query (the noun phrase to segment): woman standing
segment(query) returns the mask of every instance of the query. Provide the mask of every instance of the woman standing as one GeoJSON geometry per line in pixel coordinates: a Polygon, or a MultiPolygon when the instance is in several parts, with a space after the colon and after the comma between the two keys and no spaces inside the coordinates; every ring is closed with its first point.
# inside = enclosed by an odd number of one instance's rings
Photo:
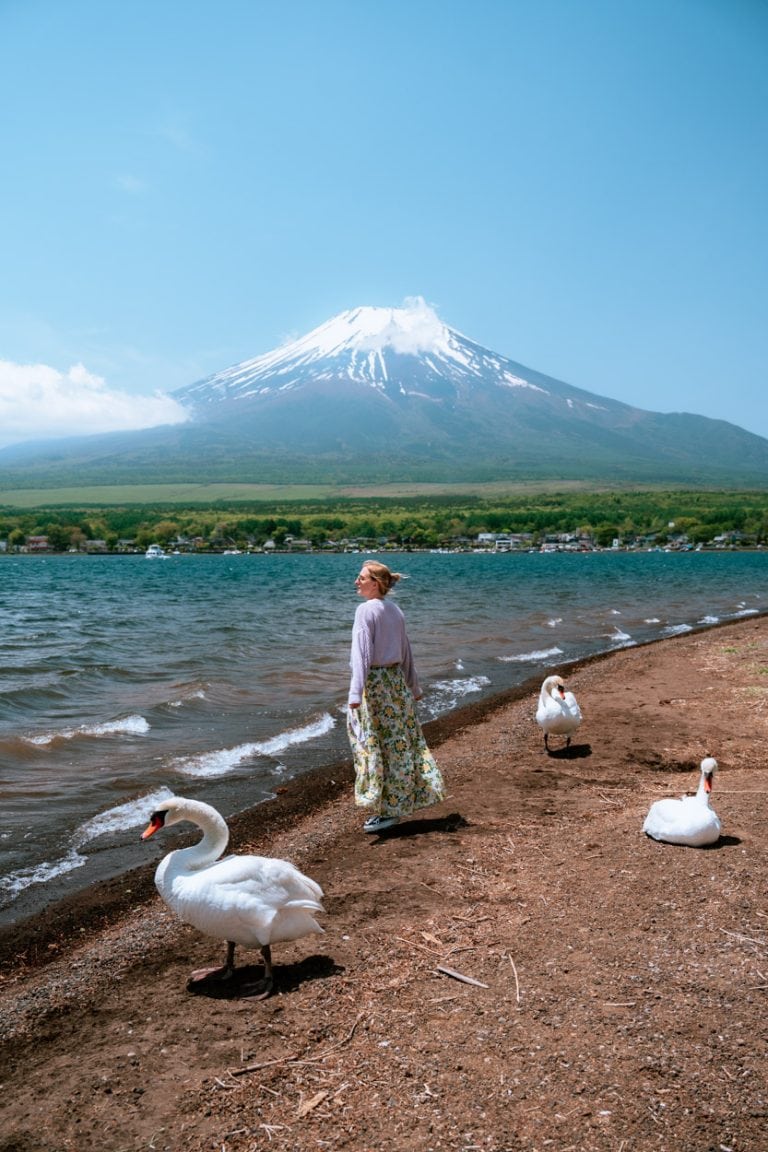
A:
{"type": "Polygon", "coordinates": [[[414,666],[403,614],[399,607],[384,598],[401,577],[379,561],[365,561],[355,582],[358,593],[365,601],[356,609],[351,648],[351,679],[348,703],[348,731],[356,772],[355,803],[372,811],[363,831],[375,833],[397,824],[400,818],[442,800],[445,793],[441,774],[427,746],[416,714],[415,703],[422,695],[414,666]]]}

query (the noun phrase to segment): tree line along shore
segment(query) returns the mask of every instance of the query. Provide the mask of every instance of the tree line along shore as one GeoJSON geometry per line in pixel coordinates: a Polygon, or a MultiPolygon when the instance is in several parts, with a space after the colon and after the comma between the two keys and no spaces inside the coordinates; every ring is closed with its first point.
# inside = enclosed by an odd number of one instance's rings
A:
{"type": "Polygon", "coordinates": [[[0,508],[0,550],[8,554],[23,552],[142,552],[151,544],[188,552],[337,550],[371,549],[530,550],[612,548],[760,548],[768,544],[768,491],[653,492],[560,493],[556,492],[500,498],[441,496],[386,498],[366,497],[275,502],[233,501],[194,505],[141,503],[84,507],[48,505],[30,509],[0,508]]]}

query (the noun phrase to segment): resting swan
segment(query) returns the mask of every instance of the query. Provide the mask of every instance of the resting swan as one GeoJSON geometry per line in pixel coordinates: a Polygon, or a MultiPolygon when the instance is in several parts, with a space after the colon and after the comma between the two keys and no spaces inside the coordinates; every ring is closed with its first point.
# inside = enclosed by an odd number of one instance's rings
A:
{"type": "Polygon", "coordinates": [[[544,732],[545,747],[549,750],[548,739],[550,735],[566,736],[566,747],[570,746],[571,736],[581,724],[582,716],[579,706],[573,693],[565,690],[564,681],[559,675],[549,675],[542,684],[536,715],[537,722],[544,732]]]}
{"type": "Polygon", "coordinates": [[[271,948],[273,943],[298,939],[308,934],[323,932],[313,915],[324,910],[320,901],[323,895],[321,887],[287,861],[251,855],[233,855],[218,860],[229,839],[228,825],[218,811],[206,803],[172,796],[151,817],[142,839],[146,840],[161,828],[188,820],[202,829],[203,837],[196,845],[172,851],[164,857],[156,869],[155,883],[162,898],[183,922],[191,924],[205,934],[228,941],[224,968],[203,970],[192,974],[188,987],[210,977],[231,978],[234,972],[235,945],[260,948],[266,969],[260,999],[268,997],[273,987],[271,948]]]}
{"type": "Polygon", "coordinates": [[[643,831],[654,839],[671,843],[697,847],[715,843],[720,838],[721,822],[708,803],[717,766],[715,758],[705,757],[700,766],[701,776],[697,792],[694,796],[684,796],[680,799],[664,798],[652,803],[643,826],[643,831]]]}

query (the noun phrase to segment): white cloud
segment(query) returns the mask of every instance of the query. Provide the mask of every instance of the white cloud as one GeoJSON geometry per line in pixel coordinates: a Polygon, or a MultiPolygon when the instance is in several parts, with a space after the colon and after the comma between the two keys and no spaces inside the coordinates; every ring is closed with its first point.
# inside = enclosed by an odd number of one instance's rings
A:
{"type": "Polygon", "coordinates": [[[189,412],[170,396],[157,393],[153,396],[135,395],[109,389],[102,378],[91,373],[80,363],[63,372],[44,364],[22,365],[0,360],[0,447],[26,440],[142,429],[162,424],[180,423],[189,419],[189,412]]]}
{"type": "Polygon", "coordinates": [[[421,352],[436,352],[446,346],[447,336],[445,327],[435,311],[421,296],[407,297],[401,308],[391,310],[389,322],[374,336],[369,337],[365,342],[365,348],[376,351],[388,346],[398,353],[405,354],[417,354],[421,352]]]}

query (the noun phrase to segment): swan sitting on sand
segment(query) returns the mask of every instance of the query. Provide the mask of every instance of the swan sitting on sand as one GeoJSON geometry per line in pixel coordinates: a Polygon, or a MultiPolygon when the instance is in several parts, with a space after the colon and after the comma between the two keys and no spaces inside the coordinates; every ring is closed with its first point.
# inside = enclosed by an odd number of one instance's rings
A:
{"type": "Polygon", "coordinates": [[[227,955],[224,967],[193,972],[188,985],[190,989],[203,980],[231,978],[234,972],[234,955],[236,944],[260,949],[266,967],[260,999],[268,997],[273,987],[271,944],[323,932],[313,916],[324,910],[320,901],[323,895],[321,887],[287,861],[251,855],[234,855],[218,860],[230,837],[227,824],[218,811],[206,803],[172,796],[151,817],[142,839],[147,839],[161,828],[188,820],[203,830],[203,837],[196,845],[172,851],[164,857],[156,869],[155,882],[161,897],[183,922],[191,924],[202,932],[227,942],[227,955]]]}
{"type": "Polygon", "coordinates": [[[543,730],[545,746],[549,751],[549,735],[566,736],[566,748],[570,745],[571,737],[581,723],[582,715],[579,706],[573,693],[565,690],[564,681],[560,675],[550,675],[542,683],[536,715],[536,721],[543,730]]]}
{"type": "Polygon", "coordinates": [[[684,796],[680,799],[664,798],[652,803],[642,829],[648,836],[658,840],[676,844],[699,847],[717,842],[721,832],[721,822],[709,804],[714,775],[717,769],[717,761],[711,757],[705,757],[700,766],[701,776],[697,792],[694,796],[684,796]]]}

